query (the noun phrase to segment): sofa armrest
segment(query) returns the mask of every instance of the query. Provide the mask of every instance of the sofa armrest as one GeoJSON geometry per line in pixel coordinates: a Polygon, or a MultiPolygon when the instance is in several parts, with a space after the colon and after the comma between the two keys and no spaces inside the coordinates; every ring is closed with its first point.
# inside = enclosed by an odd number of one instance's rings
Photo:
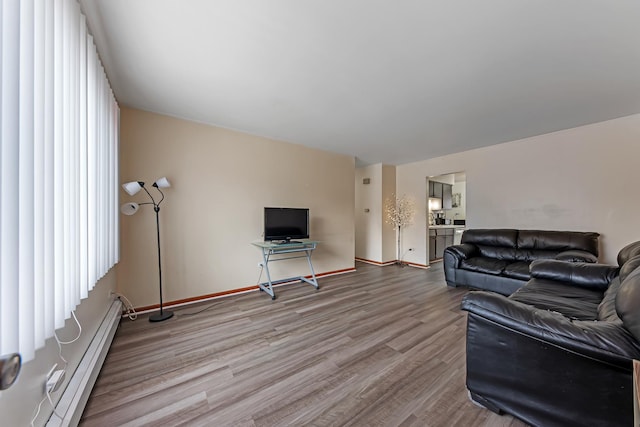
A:
{"type": "Polygon", "coordinates": [[[459,284],[456,279],[456,273],[459,268],[462,261],[472,256],[476,253],[477,249],[476,245],[468,243],[464,243],[462,244],[446,247],[443,254],[443,260],[445,280],[448,286],[455,287],[459,284]]]}
{"type": "MultiPolygon", "coordinates": [[[[467,243],[462,243],[464,244],[455,245],[445,248],[445,253],[449,253],[457,260],[457,264],[461,261],[469,258],[473,256],[477,251],[477,246],[473,244],[467,243]]],[[[456,268],[458,268],[458,265],[455,265],[456,268]]]]}
{"type": "Polygon", "coordinates": [[[540,341],[608,363],[612,363],[630,369],[629,360],[640,356],[640,344],[620,323],[614,322],[579,321],[570,319],[557,312],[540,309],[515,301],[498,294],[482,291],[474,291],[468,293],[463,299],[461,308],[473,316],[477,316],[486,319],[492,323],[540,341]]]}
{"type": "Polygon", "coordinates": [[[603,291],[607,289],[610,283],[616,276],[619,270],[617,266],[603,264],[579,263],[555,260],[536,260],[530,264],[530,274],[532,278],[551,280],[557,281],[585,288],[599,290],[603,291]]]}
{"type": "Polygon", "coordinates": [[[569,250],[558,253],[554,259],[563,261],[574,262],[595,263],[598,261],[597,257],[593,254],[589,252],[581,250],[569,250]]]}

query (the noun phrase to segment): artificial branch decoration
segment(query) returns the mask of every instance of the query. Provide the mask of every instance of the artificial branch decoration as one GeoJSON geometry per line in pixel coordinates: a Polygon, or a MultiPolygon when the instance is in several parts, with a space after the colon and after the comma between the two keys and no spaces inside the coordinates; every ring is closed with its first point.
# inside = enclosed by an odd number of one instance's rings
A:
{"type": "Polygon", "coordinates": [[[401,258],[401,234],[402,228],[412,224],[415,213],[415,205],[412,199],[409,198],[405,195],[400,197],[394,196],[385,200],[386,223],[392,225],[397,229],[397,262],[401,265],[403,264],[401,258]]]}

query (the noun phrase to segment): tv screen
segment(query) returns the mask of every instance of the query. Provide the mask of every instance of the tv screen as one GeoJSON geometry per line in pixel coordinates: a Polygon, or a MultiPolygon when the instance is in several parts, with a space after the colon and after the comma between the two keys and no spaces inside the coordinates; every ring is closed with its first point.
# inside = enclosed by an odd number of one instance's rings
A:
{"type": "Polygon", "coordinates": [[[264,237],[265,241],[271,241],[275,240],[286,241],[293,239],[302,239],[309,238],[309,209],[305,208],[293,208],[271,207],[264,207],[264,237]]]}

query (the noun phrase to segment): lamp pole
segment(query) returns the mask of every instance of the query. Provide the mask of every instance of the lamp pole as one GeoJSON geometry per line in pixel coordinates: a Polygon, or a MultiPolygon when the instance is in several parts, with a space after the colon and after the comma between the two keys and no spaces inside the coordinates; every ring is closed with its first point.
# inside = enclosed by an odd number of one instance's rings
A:
{"type": "MultiPolygon", "coordinates": [[[[162,200],[156,204],[154,199],[153,206],[156,217],[157,239],[158,260],[159,280],[159,288],[160,306],[159,313],[150,316],[149,319],[150,322],[158,322],[166,320],[172,317],[175,314],[171,311],[164,311],[163,308],[162,283],[161,255],[160,235],[159,216],[160,207],[159,204],[162,200]]],[[[156,183],[154,183],[153,186],[160,191],[156,183]]],[[[145,188],[150,197],[151,196],[145,188]]],[[[164,193],[163,198],[164,200],[164,193]]]]}
{"type": "Polygon", "coordinates": [[[174,313],[171,311],[164,311],[163,308],[162,283],[161,255],[160,237],[159,216],[160,207],[154,203],[154,210],[156,214],[157,238],[158,259],[159,281],[159,286],[160,308],[159,313],[150,316],[149,319],[150,322],[157,322],[166,320],[172,317],[174,313]]]}

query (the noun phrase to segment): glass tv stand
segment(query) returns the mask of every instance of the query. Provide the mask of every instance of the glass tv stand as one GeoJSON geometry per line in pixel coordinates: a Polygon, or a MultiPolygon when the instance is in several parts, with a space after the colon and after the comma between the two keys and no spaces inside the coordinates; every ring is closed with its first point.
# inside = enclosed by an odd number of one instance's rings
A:
{"type": "Polygon", "coordinates": [[[272,285],[288,282],[297,281],[308,283],[317,289],[319,288],[311,260],[311,254],[316,249],[318,241],[306,239],[302,239],[294,241],[279,243],[268,241],[259,241],[251,243],[255,246],[261,249],[263,258],[262,266],[266,272],[267,282],[259,283],[260,291],[263,291],[270,295],[272,300],[277,299],[272,285]],[[294,277],[273,281],[270,274],[269,267],[270,262],[287,260],[297,258],[306,258],[311,272],[310,278],[303,276],[294,277]]]}

